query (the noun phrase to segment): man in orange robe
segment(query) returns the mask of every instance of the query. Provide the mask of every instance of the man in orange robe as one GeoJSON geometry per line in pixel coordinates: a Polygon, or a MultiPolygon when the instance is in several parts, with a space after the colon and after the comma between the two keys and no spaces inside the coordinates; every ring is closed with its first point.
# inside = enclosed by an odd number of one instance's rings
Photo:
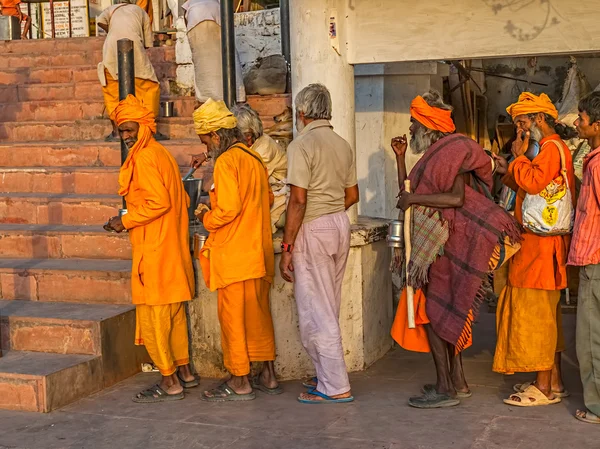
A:
{"type": "Polygon", "coordinates": [[[27,15],[22,12],[20,7],[21,1],[19,0],[0,0],[0,15],[5,16],[13,16],[19,18],[19,23],[26,22],[21,35],[21,39],[28,39],[28,35],[31,25],[31,18],[27,15]]]}
{"type": "Polygon", "coordinates": [[[220,324],[224,365],[231,375],[230,379],[215,389],[203,393],[203,400],[214,402],[251,400],[255,398],[253,387],[269,394],[278,394],[282,391],[276,379],[274,370],[275,350],[274,333],[269,301],[269,294],[274,275],[274,255],[270,219],[270,208],[274,197],[269,186],[267,170],[259,154],[243,144],[243,136],[237,126],[237,120],[223,102],[210,99],[194,112],[195,131],[208,149],[208,154],[215,160],[214,171],[214,184],[210,190],[211,211],[204,204],[199,207],[196,214],[210,234],[201,252],[200,261],[205,281],[210,290],[218,292],[218,312],[220,324]],[[250,380],[250,362],[264,362],[262,372],[250,380]]]}
{"type": "Polygon", "coordinates": [[[129,148],[128,156],[121,168],[119,176],[119,194],[125,198],[127,203],[127,213],[121,217],[112,217],[107,225],[118,233],[128,229],[132,246],[133,258],[131,283],[133,302],[136,306],[136,345],[145,345],[150,356],[162,375],[160,383],[136,395],[132,400],[143,403],[169,401],[183,399],[183,387],[192,387],[198,384],[189,367],[188,336],[185,303],[193,297],[195,283],[190,251],[188,216],[189,199],[184,189],[178,164],[168,151],[153,138],[156,127],[153,113],[147,109],[131,94],[117,105],[114,115],[121,137],[129,148]]]}
{"type": "MultiPolygon", "coordinates": [[[[560,365],[561,353],[564,349],[560,304],[560,291],[567,286],[566,264],[571,235],[543,236],[527,231],[523,236],[522,249],[509,262],[508,281],[499,298],[497,309],[497,343],[494,360],[493,371],[505,374],[512,374],[516,372],[537,372],[536,382],[514,385],[515,393],[504,402],[518,406],[537,406],[557,403],[567,394],[562,383],[560,365]]],[[[575,183],[571,153],[562,139],[576,136],[575,130],[557,122],[558,112],[546,94],[539,96],[527,92],[520,94],[519,101],[506,108],[512,117],[517,131],[517,137],[512,148],[515,159],[509,166],[503,180],[505,184],[517,191],[515,218],[523,224],[522,205],[526,194],[535,195],[543,191],[548,184],[561,174],[561,161],[560,146],[564,155],[569,188],[574,189],[575,183]],[[530,140],[536,140],[540,145],[540,153],[532,161],[524,155],[530,140]]],[[[571,190],[573,200],[575,191],[571,190]]]]}

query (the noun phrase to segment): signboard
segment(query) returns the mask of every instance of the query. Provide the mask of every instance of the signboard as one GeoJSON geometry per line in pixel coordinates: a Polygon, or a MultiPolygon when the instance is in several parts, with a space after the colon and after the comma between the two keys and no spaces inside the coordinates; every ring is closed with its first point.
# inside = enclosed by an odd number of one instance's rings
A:
{"type": "MultiPolygon", "coordinates": [[[[87,0],[71,0],[71,37],[88,37],[90,34],[88,6],[87,0]]],[[[54,7],[55,38],[65,38],[69,37],[69,17],[68,15],[69,3],[65,1],[58,1],[53,3],[54,7]]],[[[49,3],[43,3],[42,15],[43,19],[43,27],[44,37],[48,38],[52,38],[52,27],[50,5],[49,3]]]]}

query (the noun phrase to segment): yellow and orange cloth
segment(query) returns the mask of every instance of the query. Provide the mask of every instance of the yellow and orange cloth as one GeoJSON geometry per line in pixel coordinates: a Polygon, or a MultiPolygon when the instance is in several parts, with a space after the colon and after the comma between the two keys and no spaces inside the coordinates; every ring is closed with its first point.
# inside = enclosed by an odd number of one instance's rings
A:
{"type": "Polygon", "coordinates": [[[152,0],[137,0],[136,5],[143,9],[143,10],[148,14],[150,23],[152,26],[153,18],[153,7],[152,0]]]}
{"type": "MultiPolygon", "coordinates": [[[[154,117],[158,117],[160,105],[160,87],[159,83],[147,79],[135,78],[135,88],[136,96],[140,101],[143,106],[153,112],[154,117]]],[[[108,116],[112,119],[113,114],[119,103],[119,85],[118,80],[115,80],[105,68],[106,85],[102,87],[105,104],[108,116]]]]}
{"type": "Polygon", "coordinates": [[[512,104],[506,109],[508,113],[514,120],[517,116],[521,115],[537,113],[545,113],[558,120],[558,111],[548,96],[543,93],[538,96],[529,92],[521,93],[517,102],[512,104]]]}
{"type": "Polygon", "coordinates": [[[237,125],[237,119],[227,107],[223,100],[216,101],[210,98],[193,112],[193,117],[195,130],[198,135],[206,135],[221,129],[234,129],[237,125]]]}
{"type": "Polygon", "coordinates": [[[451,111],[430,106],[421,96],[417,96],[411,103],[410,108],[410,113],[412,117],[427,128],[445,133],[451,133],[455,131],[455,125],[451,117],[451,111]]]}

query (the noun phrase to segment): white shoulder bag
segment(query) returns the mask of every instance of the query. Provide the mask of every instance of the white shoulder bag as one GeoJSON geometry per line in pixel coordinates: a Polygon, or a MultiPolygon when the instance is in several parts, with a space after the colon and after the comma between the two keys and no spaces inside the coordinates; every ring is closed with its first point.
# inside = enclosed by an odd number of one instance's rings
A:
{"type": "Polygon", "coordinates": [[[546,142],[542,145],[542,149],[548,142],[555,142],[559,150],[561,162],[561,170],[559,176],[551,181],[539,194],[535,195],[526,194],[522,206],[523,226],[530,231],[536,234],[545,236],[562,235],[571,233],[574,225],[574,210],[567,172],[563,144],[556,140],[546,142]]]}

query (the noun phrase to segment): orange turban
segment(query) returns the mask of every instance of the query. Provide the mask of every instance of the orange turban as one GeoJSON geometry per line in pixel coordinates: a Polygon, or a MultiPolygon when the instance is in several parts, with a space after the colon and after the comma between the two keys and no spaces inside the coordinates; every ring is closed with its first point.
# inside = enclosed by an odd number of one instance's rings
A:
{"type": "Polygon", "coordinates": [[[430,106],[421,96],[417,96],[411,103],[410,109],[410,113],[412,117],[427,128],[445,133],[450,133],[455,131],[455,125],[451,117],[451,111],[430,106]]]}
{"type": "Polygon", "coordinates": [[[541,112],[549,115],[555,119],[558,119],[558,111],[548,96],[543,93],[539,96],[537,96],[529,92],[521,93],[517,102],[509,106],[506,110],[513,120],[519,115],[537,113],[541,112]]]}
{"type": "Polygon", "coordinates": [[[120,170],[119,177],[119,195],[123,196],[127,195],[133,174],[134,166],[134,158],[139,151],[147,146],[153,139],[153,134],[156,133],[157,128],[153,112],[145,108],[137,98],[130,94],[123,100],[121,100],[111,116],[111,118],[119,126],[126,122],[135,122],[139,124],[139,129],[136,142],[133,147],[129,149],[128,155],[120,170]]]}

